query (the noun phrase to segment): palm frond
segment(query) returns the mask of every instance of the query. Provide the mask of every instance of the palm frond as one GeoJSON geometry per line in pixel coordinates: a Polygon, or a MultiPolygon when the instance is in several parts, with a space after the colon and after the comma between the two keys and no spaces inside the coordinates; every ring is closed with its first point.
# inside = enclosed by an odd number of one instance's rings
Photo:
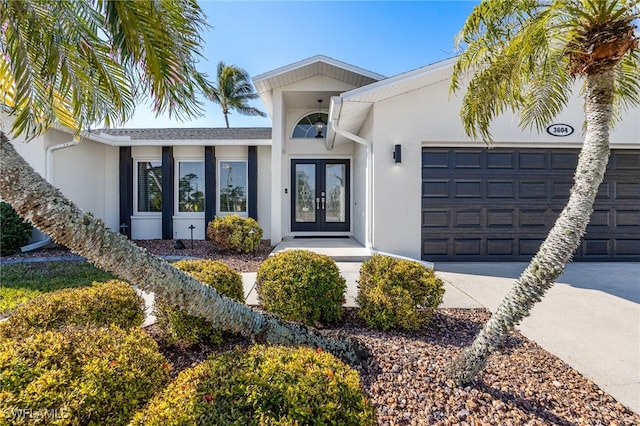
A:
{"type": "Polygon", "coordinates": [[[248,101],[259,98],[250,81],[249,74],[244,70],[238,67],[232,65],[228,65],[221,61],[217,65],[217,86],[211,88],[205,92],[207,98],[221,106],[224,114],[230,114],[230,110],[235,110],[240,114],[252,116],[266,116],[266,114],[258,109],[248,105],[248,101]]]}
{"type": "Polygon", "coordinates": [[[454,66],[450,94],[466,88],[462,101],[461,116],[465,130],[469,136],[491,142],[490,124],[499,115],[509,110],[519,115],[521,127],[532,127],[540,131],[566,106],[575,81],[574,76],[598,66],[619,63],[621,52],[635,45],[635,51],[624,57],[617,68],[618,84],[616,94],[616,106],[627,107],[638,103],[638,74],[637,36],[635,41],[625,32],[623,42],[609,59],[590,58],[586,68],[575,67],[575,58],[593,54],[589,50],[593,40],[600,41],[605,35],[598,33],[602,28],[614,31],[628,31],[631,20],[638,18],[638,7],[625,0],[524,0],[520,1],[502,0],[485,0],[476,7],[465,23],[456,40],[456,46],[462,50],[454,66]]]}
{"type": "Polygon", "coordinates": [[[13,81],[11,113],[15,116],[13,133],[39,134],[53,123],[70,124],[78,131],[93,124],[118,125],[132,116],[136,101],[149,97],[158,113],[167,112],[181,118],[197,116],[203,111],[196,94],[211,87],[206,76],[196,70],[196,59],[199,54],[200,32],[205,26],[204,15],[193,0],[169,0],[128,2],[113,0],[0,0],[0,49],[4,59],[0,69],[4,94],[8,79],[13,81]]]}

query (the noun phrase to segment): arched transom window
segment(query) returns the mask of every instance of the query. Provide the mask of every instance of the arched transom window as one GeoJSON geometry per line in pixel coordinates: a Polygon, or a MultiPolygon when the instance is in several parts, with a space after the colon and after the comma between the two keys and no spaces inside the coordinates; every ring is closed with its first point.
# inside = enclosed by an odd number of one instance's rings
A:
{"type": "Polygon", "coordinates": [[[319,137],[323,138],[326,136],[326,132],[328,120],[328,114],[320,112],[316,112],[307,115],[300,120],[296,125],[293,130],[292,138],[314,138],[319,137]],[[315,124],[320,119],[325,124],[320,135],[318,134],[315,124]]]}

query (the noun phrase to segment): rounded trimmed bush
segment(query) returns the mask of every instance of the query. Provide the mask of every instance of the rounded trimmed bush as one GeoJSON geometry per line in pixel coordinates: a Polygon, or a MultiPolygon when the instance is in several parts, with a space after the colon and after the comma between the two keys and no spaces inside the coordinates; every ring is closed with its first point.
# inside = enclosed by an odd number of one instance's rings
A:
{"type": "Polygon", "coordinates": [[[358,373],[328,353],[306,348],[295,349],[277,346],[254,346],[244,353],[238,350],[216,356],[193,368],[184,371],[160,394],[155,397],[144,410],[136,414],[130,425],[164,425],[168,424],[195,425],[306,425],[312,424],[341,425],[375,425],[375,413],[361,386],[358,373]]]}
{"type": "Polygon", "coordinates": [[[252,253],[259,247],[263,232],[257,221],[252,218],[244,218],[236,214],[216,217],[207,225],[207,236],[214,241],[217,246],[223,250],[241,253],[252,253]]]}
{"type": "Polygon", "coordinates": [[[0,329],[0,335],[17,337],[21,335],[31,334],[38,331],[53,330],[63,327],[74,326],[108,326],[112,325],[124,328],[137,327],[141,326],[145,318],[145,301],[127,282],[112,280],[103,283],[94,282],[92,286],[75,288],[62,289],[41,295],[31,300],[14,311],[0,329]]]}
{"type": "Polygon", "coordinates": [[[346,283],[334,261],[328,256],[305,250],[286,250],[269,257],[261,264],[257,272],[256,289],[262,305],[266,310],[288,320],[313,325],[318,321],[326,324],[335,322],[342,318],[343,312],[342,306],[346,287],[346,283]]]}
{"type": "Polygon", "coordinates": [[[14,410],[29,409],[33,416],[56,415],[55,422],[50,419],[45,424],[81,424],[124,425],[169,379],[170,366],[159,351],[155,341],[139,328],[133,328],[127,331],[117,328],[91,328],[87,327],[44,332],[20,338],[2,340],[0,347],[0,424],[33,424],[35,419],[14,410]]]}
{"type": "Polygon", "coordinates": [[[394,258],[387,256],[375,255],[361,265],[359,281],[359,293],[356,299],[360,307],[359,315],[370,327],[381,330],[396,329],[414,330],[428,323],[434,311],[441,302],[444,292],[443,282],[435,275],[433,270],[426,268],[419,262],[394,258]]]}
{"type": "MultiPolygon", "coordinates": [[[[161,297],[157,295],[154,302],[154,313],[157,319],[157,324],[163,331],[168,341],[173,342],[180,340],[190,343],[196,343],[207,337],[216,343],[222,342],[222,331],[214,327],[205,319],[191,315],[179,307],[169,304],[161,297]]],[[[212,287],[221,294],[243,303],[245,302],[242,278],[240,274],[223,262],[208,259],[206,260],[184,260],[173,263],[175,267],[189,274],[204,284],[212,287]]]]}
{"type": "Polygon", "coordinates": [[[21,219],[8,202],[0,202],[0,255],[4,256],[14,254],[23,246],[27,244],[32,232],[32,225],[21,219]]]}

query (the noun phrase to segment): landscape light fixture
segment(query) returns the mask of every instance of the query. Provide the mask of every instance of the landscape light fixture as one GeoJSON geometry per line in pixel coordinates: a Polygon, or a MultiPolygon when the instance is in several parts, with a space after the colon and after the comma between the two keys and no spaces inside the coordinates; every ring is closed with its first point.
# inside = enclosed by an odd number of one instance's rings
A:
{"type": "Polygon", "coordinates": [[[319,105],[319,109],[318,118],[314,125],[317,131],[315,138],[323,138],[322,133],[326,123],[322,121],[321,114],[321,107],[322,99],[318,99],[317,101],[319,105]]]}

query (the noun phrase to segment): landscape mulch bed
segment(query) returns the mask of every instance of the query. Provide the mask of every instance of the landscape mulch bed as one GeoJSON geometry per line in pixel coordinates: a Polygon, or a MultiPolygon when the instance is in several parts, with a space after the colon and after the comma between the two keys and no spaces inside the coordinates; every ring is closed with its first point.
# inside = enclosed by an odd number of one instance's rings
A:
{"type": "MultiPolygon", "coordinates": [[[[357,309],[347,309],[342,323],[326,328],[332,331],[338,330],[361,340],[371,349],[371,357],[357,366],[365,389],[376,407],[379,425],[640,425],[640,415],[629,410],[575,370],[519,333],[512,333],[503,349],[491,356],[487,366],[471,385],[463,388],[456,387],[444,376],[448,364],[475,336],[490,314],[485,309],[439,309],[427,327],[414,332],[376,331],[368,329],[357,317],[357,309]]],[[[148,240],[135,242],[155,254],[209,258],[223,261],[241,272],[254,272],[273,248],[264,241],[255,255],[231,255],[217,252],[210,241],[195,241],[193,250],[188,240],[184,250],[173,249],[173,241],[148,240]]],[[[173,375],[204,360],[210,355],[252,343],[241,337],[227,337],[222,344],[170,345],[165,342],[159,329],[152,325],[145,329],[158,343],[161,350],[173,364],[173,375]]],[[[18,256],[60,256],[72,254],[58,248],[18,256]]]]}
{"type": "MultiPolygon", "coordinates": [[[[273,249],[269,240],[262,240],[259,246],[254,253],[248,254],[238,254],[225,252],[218,250],[212,241],[202,240],[194,240],[192,245],[190,240],[182,240],[185,246],[185,249],[176,249],[174,240],[134,240],[133,242],[137,245],[144,248],[151,253],[163,256],[179,256],[218,260],[223,262],[230,266],[239,272],[255,272],[261,263],[266,259],[273,249]]],[[[53,244],[51,246],[35,251],[27,253],[18,253],[13,255],[0,257],[1,261],[16,259],[21,259],[45,257],[65,257],[75,255],[71,251],[64,247],[53,244]]]]}

